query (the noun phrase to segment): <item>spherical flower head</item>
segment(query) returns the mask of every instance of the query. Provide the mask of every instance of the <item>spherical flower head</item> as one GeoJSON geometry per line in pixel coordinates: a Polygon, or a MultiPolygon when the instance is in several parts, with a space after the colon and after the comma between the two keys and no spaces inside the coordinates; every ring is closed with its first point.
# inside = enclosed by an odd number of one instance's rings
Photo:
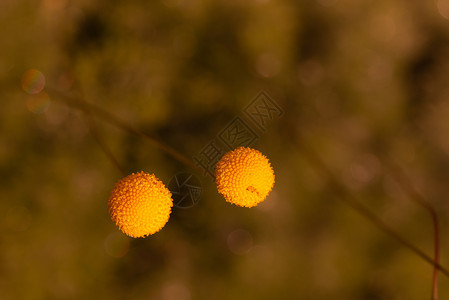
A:
{"type": "Polygon", "coordinates": [[[241,147],[225,154],[217,164],[215,173],[218,192],[223,195],[227,202],[244,207],[252,207],[265,200],[267,196],[272,189],[275,181],[274,173],[269,161],[262,153],[254,149],[241,147]]]}
{"type": "Polygon", "coordinates": [[[155,233],[164,227],[169,219],[173,202],[170,191],[165,187],[163,183],[154,176],[143,172],[135,173],[123,178],[116,183],[110,195],[108,202],[109,212],[112,219],[122,232],[132,237],[144,237],[155,233]]]}

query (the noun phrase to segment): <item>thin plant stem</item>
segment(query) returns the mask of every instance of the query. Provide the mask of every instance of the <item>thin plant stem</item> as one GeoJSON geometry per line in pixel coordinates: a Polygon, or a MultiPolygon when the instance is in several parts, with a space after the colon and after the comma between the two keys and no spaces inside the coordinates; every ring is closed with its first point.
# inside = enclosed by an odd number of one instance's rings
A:
{"type": "Polygon", "coordinates": [[[145,139],[156,145],[159,148],[180,162],[194,169],[198,169],[198,167],[188,158],[173,148],[153,137],[143,132],[137,128],[132,126],[126,122],[120,119],[116,116],[104,110],[99,107],[89,103],[83,100],[78,97],[67,95],[67,93],[61,92],[56,89],[50,88],[46,88],[57,96],[59,96],[55,98],[70,106],[79,109],[84,112],[89,114],[90,113],[106,122],[115,126],[123,130],[136,135],[145,139]]]}
{"type": "MultiPolygon", "coordinates": [[[[361,204],[359,200],[342,185],[337,178],[317,156],[304,145],[300,145],[296,144],[298,151],[302,152],[310,162],[312,162],[328,179],[335,192],[341,196],[340,199],[349,206],[384,232],[425,261],[434,266],[434,273],[432,299],[437,300],[437,286],[438,270],[449,278],[449,270],[439,264],[439,236],[437,215],[433,208],[425,201],[422,200],[417,192],[413,198],[414,200],[431,212],[434,221],[435,235],[435,258],[433,259],[426,254],[411,242],[404,238],[373,213],[365,206],[361,204]]],[[[192,161],[176,150],[153,137],[128,124],[112,114],[92,104],[90,104],[78,98],[70,96],[55,89],[49,89],[59,96],[61,101],[88,114],[92,114],[106,122],[111,124],[123,130],[141,137],[148,140],[177,160],[185,164],[194,169],[199,169],[192,161]]],[[[113,158],[112,152],[106,150],[108,157],[113,158]]],[[[99,142],[103,149],[108,149],[107,147],[103,148],[104,144],[98,139],[99,142]]],[[[409,188],[408,192],[412,195],[414,190],[409,188]]],[[[298,137],[292,140],[298,144],[298,137]]]]}
{"type": "Polygon", "coordinates": [[[432,300],[438,300],[438,269],[440,257],[440,248],[439,225],[438,216],[436,211],[432,205],[414,188],[410,181],[401,169],[388,160],[384,160],[384,164],[386,165],[389,170],[389,174],[393,175],[395,179],[410,199],[427,211],[428,211],[431,217],[434,229],[434,264],[432,284],[432,300]]]}
{"type": "MultiPolygon", "coordinates": [[[[84,111],[84,115],[87,123],[89,127],[90,132],[95,140],[99,145],[102,150],[105,154],[108,159],[118,172],[125,178],[126,174],[124,170],[114,155],[112,151],[103,140],[100,136],[98,129],[92,116],[92,112],[87,109],[84,111]]],[[[81,89],[82,88],[78,87],[80,93],[82,93],[81,89]]]]}
{"type": "Polygon", "coordinates": [[[112,151],[107,145],[101,138],[96,125],[92,119],[91,120],[91,116],[88,116],[88,120],[90,131],[92,135],[103,151],[109,160],[112,164],[122,176],[122,177],[126,177],[126,173],[112,152],[112,151]]]}
{"type": "MultiPolygon", "coordinates": [[[[293,139],[293,140],[298,151],[305,155],[307,160],[317,167],[329,181],[333,190],[336,194],[340,195],[339,199],[341,200],[374,225],[381,230],[414,253],[419,257],[433,266],[436,270],[449,277],[449,270],[442,266],[436,261],[426,254],[411,242],[404,238],[382,220],[373,213],[357,199],[357,197],[347,190],[328,167],[327,167],[316,154],[305,145],[298,143],[298,138],[293,139]]],[[[435,288],[433,292],[436,292],[435,288]]],[[[436,233],[438,233],[437,229],[436,233]]]]}

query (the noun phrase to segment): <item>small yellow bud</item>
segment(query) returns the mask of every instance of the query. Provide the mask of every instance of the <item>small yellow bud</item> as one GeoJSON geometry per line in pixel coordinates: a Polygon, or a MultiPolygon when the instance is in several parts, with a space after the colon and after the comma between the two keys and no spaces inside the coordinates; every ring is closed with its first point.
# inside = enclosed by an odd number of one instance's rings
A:
{"type": "Polygon", "coordinates": [[[241,147],[225,154],[218,163],[216,169],[215,173],[218,192],[223,195],[227,202],[244,207],[252,207],[265,200],[267,196],[272,189],[275,181],[274,173],[269,161],[261,152],[250,148],[241,147]]]}
{"type": "Polygon", "coordinates": [[[132,237],[144,237],[155,233],[164,227],[169,219],[173,202],[170,191],[165,187],[163,183],[152,174],[142,172],[138,173],[134,173],[120,180],[115,184],[108,201],[109,212],[112,219],[122,232],[132,237]]]}

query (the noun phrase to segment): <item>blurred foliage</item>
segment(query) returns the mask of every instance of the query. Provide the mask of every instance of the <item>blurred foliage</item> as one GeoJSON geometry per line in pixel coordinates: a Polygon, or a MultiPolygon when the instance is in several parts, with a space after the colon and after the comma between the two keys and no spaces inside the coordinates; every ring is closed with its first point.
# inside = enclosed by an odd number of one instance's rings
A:
{"type": "MultiPolygon", "coordinates": [[[[414,185],[438,211],[441,223],[442,265],[449,266],[447,253],[449,174],[449,0],[428,1],[284,0],[221,1],[197,0],[132,1],[2,0],[0,4],[0,97],[0,192],[0,299],[427,299],[430,295],[432,267],[338,200],[328,181],[302,153],[302,146],[312,149],[351,192],[380,217],[431,256],[433,235],[430,217],[404,194],[382,162],[387,158],[401,167],[414,185]],[[257,208],[245,209],[229,205],[218,194],[210,178],[183,165],[147,141],[98,120],[100,135],[127,172],[143,170],[155,174],[166,184],[174,174],[183,171],[195,172],[204,186],[200,203],[189,209],[175,209],[164,230],[146,239],[131,239],[121,234],[109,219],[106,203],[110,191],[120,176],[91,134],[85,114],[62,103],[52,89],[79,96],[167,143],[191,159],[264,89],[286,112],[260,132],[256,147],[270,158],[276,174],[276,186],[267,200],[257,208]],[[37,99],[21,89],[22,74],[35,68],[45,75],[47,96],[37,99]]],[[[449,297],[449,278],[440,276],[441,300],[449,297]]]]}

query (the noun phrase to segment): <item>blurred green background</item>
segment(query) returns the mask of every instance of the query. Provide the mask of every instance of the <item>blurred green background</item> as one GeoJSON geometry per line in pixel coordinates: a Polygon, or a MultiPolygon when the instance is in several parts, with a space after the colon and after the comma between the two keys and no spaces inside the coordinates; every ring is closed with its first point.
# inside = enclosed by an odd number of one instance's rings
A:
{"type": "MultiPolygon", "coordinates": [[[[432,267],[340,201],[329,181],[302,151],[304,146],[321,158],[348,192],[359,198],[369,209],[428,254],[432,255],[433,232],[429,216],[408,198],[383,163],[387,158],[402,168],[414,186],[435,207],[441,219],[442,264],[448,268],[449,150],[449,0],[430,1],[276,0],[190,0],[141,1],[0,0],[0,299],[409,299],[430,299],[432,267]],[[95,123],[100,136],[127,173],[143,170],[154,174],[166,183],[179,171],[195,172],[203,186],[200,203],[189,209],[175,209],[163,231],[144,239],[130,239],[116,229],[107,212],[107,198],[115,182],[121,177],[91,133],[85,114],[64,104],[61,95],[78,95],[192,158],[263,90],[286,112],[282,117],[273,119],[254,145],[269,157],[276,174],[276,185],[266,201],[256,208],[247,209],[229,205],[217,192],[213,180],[177,161],[147,141],[99,120],[95,123]],[[46,86],[40,93],[29,96],[27,87],[39,85],[39,77],[23,78],[25,71],[37,69],[45,76],[46,86]]],[[[449,278],[440,276],[440,299],[449,298],[449,278]]]]}

